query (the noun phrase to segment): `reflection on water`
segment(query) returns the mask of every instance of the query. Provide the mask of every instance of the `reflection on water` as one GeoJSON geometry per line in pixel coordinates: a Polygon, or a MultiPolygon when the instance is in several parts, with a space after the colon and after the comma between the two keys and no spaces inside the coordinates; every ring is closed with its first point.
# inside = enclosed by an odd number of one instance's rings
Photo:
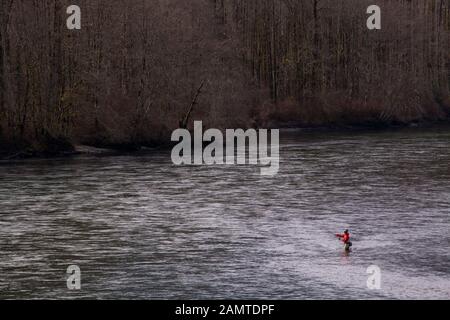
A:
{"type": "Polygon", "coordinates": [[[261,177],[257,167],[239,166],[195,167],[176,167],[171,164],[169,151],[162,151],[143,156],[97,157],[22,161],[0,165],[0,298],[236,298],[337,298],[341,299],[386,298],[450,298],[450,130],[408,131],[331,134],[284,132],[281,136],[281,172],[275,177],[261,177]],[[82,272],[82,291],[68,291],[66,285],[66,268],[72,264],[80,265],[82,272]],[[382,290],[368,291],[366,268],[376,264],[382,269],[382,290]],[[349,228],[353,236],[353,252],[347,256],[333,234],[349,228]]]}

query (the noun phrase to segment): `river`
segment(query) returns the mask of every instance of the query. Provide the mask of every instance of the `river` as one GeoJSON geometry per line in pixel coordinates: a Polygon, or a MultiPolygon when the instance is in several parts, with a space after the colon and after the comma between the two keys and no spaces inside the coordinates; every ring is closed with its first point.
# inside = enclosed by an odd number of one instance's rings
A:
{"type": "Polygon", "coordinates": [[[369,299],[450,299],[450,129],[437,128],[396,130],[380,132],[305,132],[294,130],[281,131],[280,173],[273,177],[260,176],[258,166],[173,166],[170,159],[170,151],[154,151],[144,155],[98,156],[81,156],[70,158],[24,160],[0,163],[0,298],[53,299],[85,298],[108,299],[369,299]],[[81,270],[81,291],[70,291],[66,285],[68,265],[78,265],[81,270]],[[346,255],[334,234],[350,228],[354,250],[346,255]],[[373,265],[380,267],[381,285],[380,290],[369,290],[367,268],[373,265]]]}

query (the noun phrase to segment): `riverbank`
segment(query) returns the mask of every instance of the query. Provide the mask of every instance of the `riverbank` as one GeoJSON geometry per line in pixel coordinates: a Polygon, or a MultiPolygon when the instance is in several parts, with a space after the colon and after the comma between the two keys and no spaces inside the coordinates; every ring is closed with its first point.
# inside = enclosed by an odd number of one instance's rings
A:
{"type": "MultiPolygon", "coordinates": [[[[140,152],[154,149],[159,147],[136,146],[124,145],[112,147],[99,147],[87,145],[83,145],[75,144],[77,145],[72,145],[68,148],[54,149],[55,148],[43,149],[33,149],[32,147],[22,148],[12,148],[0,151],[0,161],[16,160],[21,159],[46,158],[72,157],[81,155],[104,156],[109,156],[120,155],[130,153],[134,154],[140,152]]],[[[164,144],[161,143],[160,148],[164,148],[164,144]]]]}
{"type": "MultiPolygon", "coordinates": [[[[44,158],[71,157],[83,155],[102,156],[111,156],[127,154],[131,154],[146,153],[152,150],[161,149],[168,149],[172,147],[169,136],[166,141],[156,141],[146,144],[134,144],[96,145],[73,143],[55,139],[45,145],[41,144],[33,146],[21,144],[0,144],[0,160],[3,161],[23,159],[44,158]]],[[[291,130],[296,130],[304,132],[316,132],[329,133],[342,132],[385,131],[408,129],[442,129],[450,128],[450,119],[438,121],[423,121],[408,123],[378,123],[366,122],[351,124],[332,124],[326,125],[306,126],[298,121],[278,122],[274,121],[268,124],[268,128],[272,129],[291,130]]]]}

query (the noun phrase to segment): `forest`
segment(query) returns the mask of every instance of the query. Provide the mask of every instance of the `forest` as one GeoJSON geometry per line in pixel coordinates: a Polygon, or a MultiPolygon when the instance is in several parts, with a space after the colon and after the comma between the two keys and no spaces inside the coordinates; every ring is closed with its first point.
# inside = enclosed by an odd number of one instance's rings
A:
{"type": "Polygon", "coordinates": [[[66,9],[74,2],[63,0],[0,0],[0,154],[20,150],[50,153],[72,150],[75,145],[133,149],[169,143],[171,132],[181,125],[191,127],[194,120],[202,120],[206,127],[225,128],[277,127],[286,126],[309,127],[386,126],[426,122],[448,121],[450,117],[450,0],[377,0],[382,12],[382,30],[367,30],[367,7],[374,3],[366,0],[97,0],[76,0],[82,12],[82,30],[68,30],[66,9]]]}

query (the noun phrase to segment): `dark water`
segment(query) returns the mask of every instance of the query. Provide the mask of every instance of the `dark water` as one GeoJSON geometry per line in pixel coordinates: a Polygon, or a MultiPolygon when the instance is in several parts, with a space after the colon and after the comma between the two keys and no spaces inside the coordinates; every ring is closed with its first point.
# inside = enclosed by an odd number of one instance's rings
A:
{"type": "Polygon", "coordinates": [[[191,299],[210,298],[363,299],[450,298],[450,130],[403,130],[394,132],[329,134],[288,132],[282,133],[280,174],[272,178],[259,176],[259,168],[246,166],[184,167],[172,166],[168,152],[155,152],[148,156],[82,157],[72,159],[30,160],[0,165],[0,298],[186,298],[191,299]],[[75,292],[66,288],[66,268],[76,263],[82,269],[82,290],[75,292]],[[347,256],[333,234],[349,227],[353,235],[354,251],[347,256]],[[375,264],[381,268],[381,290],[368,290],[366,268],[375,264]]]}

